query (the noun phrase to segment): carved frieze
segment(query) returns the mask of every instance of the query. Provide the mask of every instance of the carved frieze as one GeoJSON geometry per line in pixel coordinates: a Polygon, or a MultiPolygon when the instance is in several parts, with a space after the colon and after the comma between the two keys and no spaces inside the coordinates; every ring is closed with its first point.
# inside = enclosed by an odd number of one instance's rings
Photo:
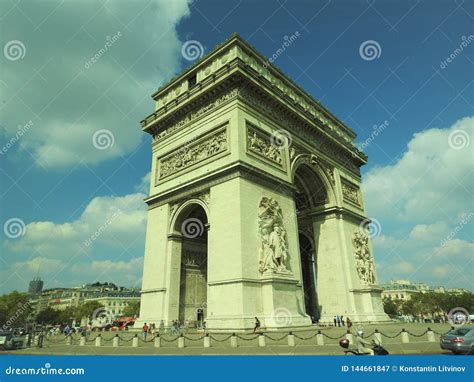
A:
{"type": "Polygon", "coordinates": [[[216,108],[224,102],[236,97],[239,91],[237,88],[235,88],[221,95],[195,110],[185,115],[184,117],[154,136],[155,141],[175,133],[184,126],[193,121],[199,117],[207,112],[212,110],[216,108]]]}
{"type": "Polygon", "coordinates": [[[369,237],[364,233],[359,231],[355,231],[353,235],[352,241],[355,251],[355,255],[356,267],[360,282],[365,285],[370,285],[375,284],[375,265],[373,257],[370,252],[368,243],[369,237]]]}
{"type": "Polygon", "coordinates": [[[180,149],[165,157],[158,160],[158,169],[159,173],[158,178],[160,180],[214,156],[220,153],[226,152],[228,148],[227,132],[226,128],[222,128],[195,141],[190,141],[182,145],[180,149]]]}
{"type": "Polygon", "coordinates": [[[247,151],[265,159],[273,163],[273,164],[283,168],[283,158],[281,148],[277,145],[272,144],[271,137],[267,134],[260,131],[254,128],[249,125],[247,128],[247,151]]]}
{"type": "Polygon", "coordinates": [[[346,181],[342,180],[341,179],[341,184],[343,197],[345,201],[348,201],[353,203],[359,206],[361,205],[360,196],[360,192],[358,187],[346,181]]]}
{"type": "MultiPolygon", "coordinates": [[[[333,158],[360,177],[360,169],[354,162],[353,156],[335,143],[330,142],[328,138],[324,137],[315,129],[311,130],[304,128],[301,122],[289,117],[277,108],[271,105],[268,101],[257,95],[248,88],[243,88],[238,92],[238,97],[248,102],[252,107],[256,108],[261,112],[265,114],[270,118],[276,120],[281,126],[285,126],[285,129],[291,132],[297,132],[299,137],[311,143],[315,148],[324,153],[329,157],[333,158]]],[[[292,155],[290,148],[290,159],[298,154],[295,150],[292,155]]]]}

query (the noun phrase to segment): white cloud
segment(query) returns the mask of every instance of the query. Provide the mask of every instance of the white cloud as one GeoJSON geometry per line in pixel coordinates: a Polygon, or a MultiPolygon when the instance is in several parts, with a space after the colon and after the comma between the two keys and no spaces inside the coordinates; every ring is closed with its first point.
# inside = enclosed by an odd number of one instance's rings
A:
{"type": "Polygon", "coordinates": [[[398,278],[407,278],[416,281],[472,288],[472,260],[474,253],[472,238],[472,195],[474,188],[474,179],[472,175],[474,160],[472,148],[474,141],[474,117],[465,117],[446,129],[431,129],[415,134],[408,144],[406,152],[394,164],[372,169],[365,176],[363,184],[368,214],[381,222],[384,234],[373,239],[375,254],[379,264],[379,277],[383,280],[398,278]],[[462,147],[456,146],[452,136],[460,132],[465,139],[462,147]]]}
{"type": "Polygon", "coordinates": [[[379,219],[388,218],[401,222],[414,221],[427,224],[432,224],[433,220],[445,219],[447,213],[450,220],[457,220],[472,203],[471,194],[474,183],[472,172],[473,163],[472,146],[474,142],[474,117],[467,117],[458,121],[448,129],[430,129],[416,134],[409,143],[407,150],[395,164],[382,167],[376,167],[367,173],[364,179],[364,192],[368,208],[373,216],[379,219]],[[470,145],[458,150],[452,148],[449,143],[449,135],[456,130],[461,130],[466,132],[470,138],[470,145]]]}
{"type": "Polygon", "coordinates": [[[91,2],[65,2],[59,5],[54,2],[29,3],[13,7],[7,2],[0,2],[0,11],[6,15],[2,20],[3,41],[20,40],[26,48],[24,59],[18,61],[0,60],[0,70],[3,80],[0,85],[5,104],[1,105],[2,122],[7,139],[15,135],[18,125],[23,125],[31,119],[33,125],[8,154],[8,158],[24,158],[24,153],[13,154],[19,149],[26,150],[32,154],[38,164],[46,168],[66,168],[79,163],[94,164],[129,153],[145,138],[139,127],[139,121],[154,110],[150,94],[179,71],[181,56],[181,46],[176,29],[177,24],[190,13],[188,1],[184,0],[168,1],[164,0],[136,1],[98,1],[91,2]],[[114,144],[105,150],[97,150],[92,143],[93,134],[100,129],[108,130],[113,134],[114,144]],[[100,56],[94,64],[86,65],[99,52],[100,56]]]}
{"type": "Polygon", "coordinates": [[[19,289],[24,290],[29,280],[38,274],[44,279],[47,287],[58,286],[74,286],[98,280],[115,282],[121,285],[139,286],[142,273],[143,252],[146,227],[146,205],[143,200],[145,194],[135,193],[123,196],[103,196],[92,199],[78,219],[70,222],[58,223],[47,221],[38,221],[27,224],[25,235],[15,239],[10,239],[3,242],[2,257],[4,268],[0,275],[3,282],[0,286],[3,290],[19,289]]]}

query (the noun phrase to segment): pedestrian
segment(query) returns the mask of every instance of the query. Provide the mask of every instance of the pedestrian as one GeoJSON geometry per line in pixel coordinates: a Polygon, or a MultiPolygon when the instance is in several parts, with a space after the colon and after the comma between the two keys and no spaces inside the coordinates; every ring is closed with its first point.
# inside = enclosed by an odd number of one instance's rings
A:
{"type": "Polygon", "coordinates": [[[149,328],[146,322],[145,322],[142,328],[142,334],[144,338],[145,342],[146,341],[147,335],[149,328]]]}
{"type": "Polygon", "coordinates": [[[337,326],[340,327],[341,326],[341,322],[340,317],[339,315],[336,316],[337,326]]]}
{"type": "Polygon", "coordinates": [[[345,316],[341,315],[341,322],[342,326],[345,326],[344,319],[343,317],[345,316]]]}
{"type": "Polygon", "coordinates": [[[253,332],[254,333],[256,333],[257,330],[260,330],[261,324],[258,318],[256,316],[255,318],[255,326],[253,332]]]}
{"type": "Polygon", "coordinates": [[[335,315],[333,320],[334,324],[334,327],[338,326],[337,325],[337,319],[335,315]]]}
{"type": "Polygon", "coordinates": [[[347,328],[350,329],[351,329],[352,325],[352,322],[349,317],[346,318],[347,328]]]}

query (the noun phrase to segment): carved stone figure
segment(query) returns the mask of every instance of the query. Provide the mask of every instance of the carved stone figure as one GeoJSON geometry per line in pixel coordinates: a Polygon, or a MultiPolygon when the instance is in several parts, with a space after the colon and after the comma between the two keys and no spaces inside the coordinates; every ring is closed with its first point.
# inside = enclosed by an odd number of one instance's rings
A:
{"type": "Polygon", "coordinates": [[[227,134],[225,129],[224,129],[205,139],[199,142],[185,144],[183,148],[171,155],[160,160],[160,170],[159,179],[160,179],[173,174],[181,170],[213,156],[221,152],[226,151],[228,147],[227,142],[227,134]]]}
{"type": "Polygon", "coordinates": [[[371,284],[375,284],[375,269],[373,257],[370,253],[368,243],[369,238],[366,234],[358,231],[353,234],[352,240],[355,251],[356,266],[359,277],[361,283],[367,285],[371,284]]]}
{"type": "Polygon", "coordinates": [[[248,150],[261,156],[281,166],[282,164],[282,155],[280,149],[272,145],[270,141],[270,137],[259,133],[249,128],[248,135],[248,150]]]}
{"type": "Polygon", "coordinates": [[[268,197],[263,197],[259,206],[259,233],[261,242],[259,250],[259,269],[261,273],[269,272],[274,273],[289,273],[289,258],[287,234],[283,224],[283,216],[281,208],[276,200],[268,197]]]}

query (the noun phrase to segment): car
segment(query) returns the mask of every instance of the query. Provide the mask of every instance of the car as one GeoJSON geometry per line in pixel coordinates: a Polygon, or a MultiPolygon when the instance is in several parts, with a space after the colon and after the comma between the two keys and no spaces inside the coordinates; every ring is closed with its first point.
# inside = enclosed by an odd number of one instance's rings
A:
{"type": "Polygon", "coordinates": [[[441,349],[448,350],[452,351],[455,354],[474,354],[474,327],[460,327],[458,328],[454,328],[445,334],[440,337],[440,345],[441,349]]]}
{"type": "Polygon", "coordinates": [[[0,349],[3,350],[12,350],[20,348],[24,346],[25,338],[23,335],[19,336],[11,332],[0,332],[0,349]]]}

